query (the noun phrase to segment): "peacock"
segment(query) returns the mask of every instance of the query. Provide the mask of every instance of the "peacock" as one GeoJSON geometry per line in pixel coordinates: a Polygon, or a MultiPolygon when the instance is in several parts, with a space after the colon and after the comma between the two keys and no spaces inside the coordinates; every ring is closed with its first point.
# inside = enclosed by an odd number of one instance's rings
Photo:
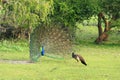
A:
{"type": "Polygon", "coordinates": [[[59,58],[58,57],[62,58],[67,56],[66,55],[66,54],[70,54],[72,50],[72,42],[73,38],[70,33],[70,32],[66,30],[63,28],[61,28],[61,25],[57,24],[52,24],[54,25],[50,25],[46,26],[42,25],[41,26],[36,28],[33,32],[32,34],[31,32],[30,43],[30,56],[31,60],[37,61],[40,57],[41,56],[46,56],[59,58]]]}
{"type": "Polygon", "coordinates": [[[72,55],[72,59],[73,57],[76,61],[77,59],[77,62],[82,61],[80,62],[86,66],[87,66],[87,65],[84,59],[81,55],[75,54],[73,51],[72,55]]]}
{"type": "Polygon", "coordinates": [[[40,52],[43,57],[45,53],[44,47],[43,45],[40,49],[40,52]]]}

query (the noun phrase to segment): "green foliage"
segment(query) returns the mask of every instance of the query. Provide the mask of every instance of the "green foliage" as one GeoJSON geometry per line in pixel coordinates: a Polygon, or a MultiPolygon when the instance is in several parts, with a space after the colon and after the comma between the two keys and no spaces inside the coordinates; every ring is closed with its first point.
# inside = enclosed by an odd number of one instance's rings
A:
{"type": "Polygon", "coordinates": [[[0,24],[5,24],[16,27],[34,27],[42,22],[46,22],[47,21],[47,17],[49,13],[50,14],[52,10],[52,4],[53,4],[52,0],[47,0],[49,1],[43,0],[16,0],[18,1],[14,0],[10,0],[7,4],[3,4],[3,10],[6,12],[3,14],[3,18],[1,18],[1,22],[2,21],[0,24]]]}
{"type": "Polygon", "coordinates": [[[103,11],[107,13],[113,13],[111,14],[119,13],[120,12],[120,8],[119,3],[120,5],[120,0],[99,0],[99,6],[101,6],[103,11]]]}
{"type": "Polygon", "coordinates": [[[120,29],[120,19],[115,20],[117,21],[112,20],[111,22],[113,23],[110,25],[111,28],[116,27],[120,29]]]}
{"type": "Polygon", "coordinates": [[[20,40],[16,42],[17,41],[7,40],[3,40],[5,41],[0,41],[0,59],[4,59],[17,60],[29,60],[29,45],[27,40],[20,40]]]}
{"type": "Polygon", "coordinates": [[[75,27],[76,22],[81,22],[86,19],[88,19],[92,16],[97,14],[102,11],[109,14],[111,17],[111,13],[113,15],[119,15],[116,17],[120,16],[120,5],[119,7],[120,1],[118,0],[21,0],[11,0],[7,2],[9,3],[3,5],[1,2],[2,9],[1,7],[0,15],[3,16],[0,18],[1,20],[0,24],[4,23],[12,26],[19,27],[34,27],[42,22],[50,22],[48,21],[52,20],[52,22],[60,23],[66,26],[71,27],[75,27]],[[5,20],[2,19],[4,18],[5,20]]]}
{"type": "Polygon", "coordinates": [[[60,22],[66,26],[75,26],[76,22],[80,21],[80,22],[86,19],[87,19],[98,12],[97,9],[98,8],[97,1],[95,0],[54,0],[54,15],[52,17],[54,21],[59,22],[60,22]]]}
{"type": "Polygon", "coordinates": [[[53,21],[55,22],[59,22],[65,25],[66,26],[71,27],[69,26],[75,27],[76,22],[82,22],[82,21],[90,18],[91,16],[96,15],[100,12],[103,12],[107,14],[108,15],[109,15],[110,20],[112,15],[113,16],[118,19],[120,16],[120,5],[119,7],[120,1],[118,0],[54,0],[54,15],[52,15],[53,21]]]}
{"type": "Polygon", "coordinates": [[[109,27],[116,27],[120,28],[119,20],[120,18],[120,5],[119,7],[120,3],[120,0],[100,0],[98,1],[99,3],[100,8],[101,6],[101,11],[106,13],[109,17],[109,19],[112,19],[111,23],[113,24],[109,27]]]}

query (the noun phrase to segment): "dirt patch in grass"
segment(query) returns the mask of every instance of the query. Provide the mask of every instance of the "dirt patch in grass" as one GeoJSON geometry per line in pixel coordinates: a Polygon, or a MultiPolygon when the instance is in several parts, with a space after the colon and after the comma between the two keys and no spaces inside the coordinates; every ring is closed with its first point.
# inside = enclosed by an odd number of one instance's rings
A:
{"type": "Polygon", "coordinates": [[[31,64],[33,62],[26,60],[0,60],[0,63],[4,63],[17,64],[31,64]]]}

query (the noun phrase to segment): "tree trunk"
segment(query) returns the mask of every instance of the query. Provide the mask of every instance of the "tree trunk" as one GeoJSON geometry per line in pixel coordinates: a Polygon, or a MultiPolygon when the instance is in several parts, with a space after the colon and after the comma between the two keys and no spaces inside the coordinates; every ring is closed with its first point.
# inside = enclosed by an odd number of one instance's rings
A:
{"type": "Polygon", "coordinates": [[[99,34],[97,40],[96,38],[95,43],[99,44],[100,43],[103,41],[106,41],[108,38],[108,34],[106,33],[110,30],[109,26],[109,22],[108,22],[103,14],[104,13],[99,13],[98,16],[98,30],[99,34]],[[104,31],[102,31],[102,29],[101,22],[102,24],[101,19],[103,19],[105,26],[104,31]]]}
{"type": "Polygon", "coordinates": [[[101,20],[101,16],[102,16],[99,12],[98,17],[98,27],[99,37],[100,37],[102,33],[101,20]]]}

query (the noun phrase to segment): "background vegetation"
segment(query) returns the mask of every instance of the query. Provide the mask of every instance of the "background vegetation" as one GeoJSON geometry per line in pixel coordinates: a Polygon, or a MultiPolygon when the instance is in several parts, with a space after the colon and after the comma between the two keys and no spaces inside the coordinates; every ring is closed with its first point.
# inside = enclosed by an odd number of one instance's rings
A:
{"type": "MultiPolygon", "coordinates": [[[[119,80],[120,70],[119,68],[120,64],[120,36],[120,5],[119,7],[120,1],[118,0],[8,0],[10,1],[5,0],[1,0],[0,3],[0,58],[0,80],[97,80],[119,80]],[[64,57],[60,58],[56,58],[45,56],[40,57],[37,63],[29,63],[30,58],[29,51],[29,38],[25,39],[21,35],[29,36],[30,38],[30,33],[38,26],[42,24],[47,25],[52,24],[55,23],[62,24],[63,28],[67,28],[71,30],[71,34],[75,36],[74,39],[74,43],[73,48],[75,52],[76,53],[81,54],[85,59],[88,65],[87,67],[81,64],[82,63],[77,63],[73,58],[72,60],[71,55],[67,55],[64,59],[64,57]],[[108,41],[106,41],[99,45],[94,43],[94,41],[97,37],[98,35],[97,22],[98,24],[97,17],[98,19],[97,14],[101,12],[104,14],[106,19],[112,24],[110,24],[111,30],[107,33],[110,35],[108,39],[108,41]]],[[[104,24],[102,24],[102,28],[104,28],[104,24]]]]}
{"type": "Polygon", "coordinates": [[[77,22],[83,22],[84,20],[88,20],[93,16],[97,16],[100,12],[104,13],[107,20],[112,24],[108,25],[111,27],[118,27],[119,29],[119,25],[120,19],[119,21],[120,14],[119,5],[120,1],[118,0],[97,0],[80,0],[82,1],[76,0],[77,1],[71,0],[50,0],[30,0],[32,1],[24,0],[25,1],[17,0],[19,1],[13,0],[9,1],[5,0],[1,0],[0,5],[0,18],[1,22],[0,23],[2,27],[7,27],[11,28],[12,27],[12,33],[13,37],[17,37],[18,39],[18,35],[14,35],[17,34],[25,35],[25,32],[30,36],[29,34],[31,33],[34,28],[35,27],[43,23],[51,24],[56,23],[61,24],[65,27],[69,27],[70,30],[73,35],[75,33],[76,23],[77,22]],[[21,28],[20,29],[21,30],[17,29],[15,32],[16,29],[13,29],[13,28],[21,28]],[[21,29],[22,28],[27,28],[27,30],[23,29],[21,29]],[[22,34],[23,32],[24,34],[22,34]]]}

